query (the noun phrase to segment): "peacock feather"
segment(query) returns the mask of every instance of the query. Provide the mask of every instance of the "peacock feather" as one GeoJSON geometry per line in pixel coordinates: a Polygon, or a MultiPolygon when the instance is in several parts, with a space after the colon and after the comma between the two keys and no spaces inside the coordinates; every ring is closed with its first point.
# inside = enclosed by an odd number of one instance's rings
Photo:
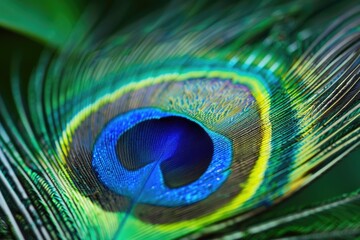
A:
{"type": "MultiPolygon", "coordinates": [[[[45,46],[34,70],[25,78],[21,72],[21,60],[13,61],[11,79],[1,81],[0,116],[0,239],[172,239],[176,238],[271,239],[278,238],[317,239],[351,238],[360,237],[360,196],[359,179],[351,179],[356,188],[320,200],[296,201],[296,197],[331,173],[329,169],[360,146],[360,1],[315,1],[305,0],[281,1],[179,1],[152,3],[150,8],[135,6],[146,2],[124,3],[111,0],[106,7],[97,2],[17,1],[0,2],[0,25],[36,39],[45,46]]],[[[318,192],[333,188],[328,180],[318,192]]],[[[360,167],[353,162],[353,168],[360,167]]]]}

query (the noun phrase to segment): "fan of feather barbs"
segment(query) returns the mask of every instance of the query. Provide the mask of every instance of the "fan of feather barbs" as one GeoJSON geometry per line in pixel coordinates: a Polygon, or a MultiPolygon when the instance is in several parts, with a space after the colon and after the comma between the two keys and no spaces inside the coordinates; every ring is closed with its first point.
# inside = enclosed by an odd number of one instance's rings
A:
{"type": "MultiPolygon", "coordinates": [[[[360,148],[360,1],[241,1],[237,2],[193,1],[153,2],[142,8],[133,3],[114,2],[102,8],[100,3],[36,1],[4,1],[0,6],[0,25],[44,47],[29,77],[21,74],[21,52],[14,57],[11,78],[2,80],[0,103],[0,238],[7,239],[218,239],[319,239],[354,238],[360,236],[360,181],[354,177],[355,188],[321,199],[311,196],[302,202],[295,199],[321,181],[320,193],[334,187],[330,174],[339,162],[345,161],[348,154],[360,148]]],[[[359,151],[349,166],[358,167],[359,151]]]]}

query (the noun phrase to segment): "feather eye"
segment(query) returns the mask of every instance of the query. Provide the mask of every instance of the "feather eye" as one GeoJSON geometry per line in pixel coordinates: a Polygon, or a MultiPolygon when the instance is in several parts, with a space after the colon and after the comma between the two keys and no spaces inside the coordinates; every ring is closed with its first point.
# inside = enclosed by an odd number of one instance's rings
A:
{"type": "MultiPolygon", "coordinates": [[[[2,207],[8,223],[13,225],[13,234],[20,238],[29,231],[35,238],[115,238],[122,239],[200,237],[230,231],[227,238],[264,235],[270,237],[286,236],[277,233],[278,227],[289,224],[288,219],[305,223],[312,220],[308,216],[315,212],[326,212],[329,207],[347,206],[347,202],[340,200],[306,209],[307,216],[291,212],[268,221],[253,223],[254,216],[284,199],[308,184],[359,145],[359,7],[347,12],[325,29],[313,26],[304,29],[302,14],[316,14],[322,4],[314,5],[308,10],[297,2],[292,5],[277,3],[257,5],[245,2],[234,4],[215,15],[217,4],[185,12],[192,7],[185,3],[178,9],[163,15],[162,19],[134,24],[131,31],[120,32],[99,44],[86,43],[86,48],[80,48],[81,43],[74,43],[80,50],[64,49],[58,58],[50,62],[44,57],[29,84],[28,103],[21,95],[18,79],[13,82],[14,100],[20,122],[13,121],[14,117],[1,99],[0,152],[1,166],[7,177],[0,175],[6,200],[2,207]],[[280,35],[281,26],[289,30],[289,36],[280,35]],[[30,223],[30,230],[21,226],[20,221],[30,223]],[[12,199],[17,203],[12,208],[7,203],[12,199]],[[19,213],[21,221],[14,218],[13,213],[19,213]],[[292,19],[290,25],[283,19],[292,19]],[[23,204],[24,199],[31,204],[23,204]]],[[[355,194],[346,200],[353,202],[358,200],[355,194]]],[[[322,228],[312,224],[314,231],[322,228]]]]}

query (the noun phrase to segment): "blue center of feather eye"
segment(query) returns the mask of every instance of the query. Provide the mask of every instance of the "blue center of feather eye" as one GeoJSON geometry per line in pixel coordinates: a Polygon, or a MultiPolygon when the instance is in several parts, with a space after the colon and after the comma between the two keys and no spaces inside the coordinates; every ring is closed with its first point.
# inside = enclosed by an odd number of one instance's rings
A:
{"type": "Polygon", "coordinates": [[[161,171],[166,185],[171,188],[181,187],[197,180],[206,170],[210,164],[213,155],[214,149],[212,141],[210,137],[203,128],[194,122],[182,117],[163,117],[165,118],[147,120],[136,125],[121,135],[116,145],[116,149],[117,155],[121,163],[126,169],[136,171],[150,163],[159,162],[161,171]]]}
{"type": "Polygon", "coordinates": [[[180,115],[152,108],[133,110],[117,117],[107,124],[100,134],[94,146],[93,153],[92,166],[99,179],[107,188],[120,195],[126,196],[134,202],[172,207],[188,205],[203,200],[218,189],[228,177],[232,157],[231,142],[225,137],[207,129],[195,121],[180,115]]]}

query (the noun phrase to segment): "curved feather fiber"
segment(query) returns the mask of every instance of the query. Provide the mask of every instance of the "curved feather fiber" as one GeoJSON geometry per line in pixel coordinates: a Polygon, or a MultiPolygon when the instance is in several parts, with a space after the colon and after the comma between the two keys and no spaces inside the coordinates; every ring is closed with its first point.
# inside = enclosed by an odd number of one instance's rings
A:
{"type": "Polygon", "coordinates": [[[279,217],[273,215],[271,220],[262,221],[258,218],[258,223],[245,227],[243,226],[236,229],[218,232],[216,237],[221,237],[225,239],[253,238],[260,239],[276,239],[286,236],[286,239],[318,239],[341,238],[354,238],[360,234],[360,230],[359,209],[359,193],[356,191],[352,193],[343,195],[331,200],[298,209],[287,209],[287,212],[282,212],[279,217]],[[245,229],[240,232],[239,229],[245,229]]]}
{"type": "Polygon", "coordinates": [[[88,34],[85,42],[85,28],[74,32],[60,53],[55,56],[44,54],[25,89],[18,75],[14,73],[11,84],[13,99],[0,98],[0,204],[0,237],[52,239],[158,239],[223,237],[227,239],[249,238],[262,239],[288,237],[301,235],[305,238],[330,238],[334,236],[358,236],[360,217],[349,213],[358,211],[359,191],[338,198],[273,214],[269,209],[313,181],[359,146],[360,130],[359,86],[360,82],[360,10],[358,2],[326,3],[319,1],[273,1],[228,3],[200,1],[196,5],[185,2],[173,2],[163,9],[114,33],[98,42],[99,36],[88,34]]]}

